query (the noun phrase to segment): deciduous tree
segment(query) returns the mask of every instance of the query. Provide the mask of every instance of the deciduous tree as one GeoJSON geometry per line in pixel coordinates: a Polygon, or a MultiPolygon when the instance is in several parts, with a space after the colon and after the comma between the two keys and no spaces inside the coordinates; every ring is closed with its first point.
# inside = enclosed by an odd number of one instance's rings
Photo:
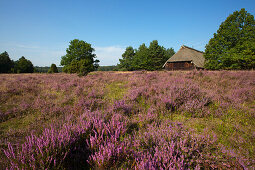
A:
{"type": "Polygon", "coordinates": [[[243,9],[239,10],[241,11],[236,11],[232,14],[228,16],[226,20],[221,24],[218,30],[210,40],[206,46],[205,53],[206,62],[205,67],[208,69],[248,69],[255,68],[255,23],[254,16],[249,13],[243,9]]]}
{"type": "Polygon", "coordinates": [[[77,73],[80,75],[85,75],[90,72],[96,70],[98,66],[99,60],[95,60],[96,56],[94,53],[95,49],[90,46],[92,45],[82,40],[75,39],[71,41],[69,46],[66,50],[66,55],[61,57],[63,58],[61,60],[61,65],[64,66],[63,69],[64,72],[71,73],[77,73]]]}

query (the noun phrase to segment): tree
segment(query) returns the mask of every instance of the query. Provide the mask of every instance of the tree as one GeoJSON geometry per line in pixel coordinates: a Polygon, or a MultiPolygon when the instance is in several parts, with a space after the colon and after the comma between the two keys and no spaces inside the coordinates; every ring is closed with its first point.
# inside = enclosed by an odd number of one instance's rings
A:
{"type": "Polygon", "coordinates": [[[212,70],[221,69],[248,69],[255,68],[255,23],[254,16],[249,13],[243,9],[239,10],[241,11],[236,11],[232,14],[228,16],[226,20],[222,23],[217,31],[206,46],[205,52],[204,57],[205,55],[206,62],[205,67],[208,69],[214,69],[212,70]]]}
{"type": "Polygon", "coordinates": [[[149,49],[149,54],[151,62],[150,61],[151,69],[149,70],[156,70],[161,69],[163,65],[166,61],[167,60],[165,56],[166,53],[164,52],[166,51],[164,47],[163,46],[159,46],[158,42],[157,40],[153,40],[150,44],[149,49]]]}
{"type": "Polygon", "coordinates": [[[14,68],[14,72],[19,73],[33,73],[34,71],[34,67],[31,61],[26,59],[23,55],[20,59],[15,62],[14,68]]]}
{"type": "Polygon", "coordinates": [[[8,53],[6,51],[0,54],[0,73],[7,73],[11,72],[12,67],[13,69],[14,63],[9,57],[8,53]]]}
{"type": "Polygon", "coordinates": [[[147,46],[143,43],[144,44],[140,45],[138,49],[136,50],[135,55],[133,58],[134,70],[150,70],[150,66],[151,60],[149,56],[149,50],[147,46]]]}
{"type": "Polygon", "coordinates": [[[163,65],[170,57],[172,57],[175,53],[175,52],[173,48],[169,48],[165,50],[165,58],[163,59],[164,61],[163,65]]]}
{"type": "Polygon", "coordinates": [[[127,47],[125,51],[122,55],[122,59],[119,59],[120,63],[118,66],[120,69],[121,70],[126,70],[130,71],[134,70],[133,65],[133,58],[135,54],[135,49],[134,51],[133,47],[129,46],[130,47],[127,47]]]}
{"type": "Polygon", "coordinates": [[[122,55],[122,59],[119,59],[120,63],[118,66],[119,70],[126,70],[130,71],[137,70],[157,70],[161,69],[164,64],[171,56],[175,54],[173,48],[166,49],[162,46],[159,45],[157,40],[155,40],[150,43],[149,49],[144,43],[140,45],[138,49],[134,49],[130,46],[126,48],[126,50],[122,55]]]}
{"type": "Polygon", "coordinates": [[[56,64],[52,64],[49,70],[48,69],[48,73],[58,73],[58,68],[57,70],[56,64]]]}
{"type": "Polygon", "coordinates": [[[117,67],[116,65],[111,65],[113,66],[101,66],[96,70],[101,71],[114,71],[118,68],[117,67]]]}
{"type": "Polygon", "coordinates": [[[95,71],[98,67],[99,60],[95,60],[96,56],[93,52],[96,50],[90,46],[92,45],[82,40],[75,39],[71,41],[69,46],[66,50],[66,55],[61,57],[63,58],[61,60],[61,65],[64,66],[63,69],[64,72],[71,73],[77,73],[80,75],[85,75],[90,72],[93,71],[95,71]]]}

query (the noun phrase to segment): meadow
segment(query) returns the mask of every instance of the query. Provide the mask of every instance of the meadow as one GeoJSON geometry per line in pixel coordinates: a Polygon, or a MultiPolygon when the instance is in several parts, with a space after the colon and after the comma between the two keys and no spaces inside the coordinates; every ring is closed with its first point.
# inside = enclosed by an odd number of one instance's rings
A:
{"type": "Polygon", "coordinates": [[[207,169],[254,169],[255,163],[255,71],[161,71],[155,72],[138,71],[134,72],[94,72],[82,78],[74,74],[0,74],[0,169],[114,169],[207,169]]]}

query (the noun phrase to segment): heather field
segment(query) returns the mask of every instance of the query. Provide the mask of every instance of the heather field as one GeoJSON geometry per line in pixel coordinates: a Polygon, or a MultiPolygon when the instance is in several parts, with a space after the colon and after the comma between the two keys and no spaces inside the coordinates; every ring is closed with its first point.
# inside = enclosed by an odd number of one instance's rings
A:
{"type": "Polygon", "coordinates": [[[0,74],[0,169],[114,169],[215,169],[254,169],[255,163],[255,71],[204,71],[146,72],[93,72],[83,78],[73,74],[0,74]]]}

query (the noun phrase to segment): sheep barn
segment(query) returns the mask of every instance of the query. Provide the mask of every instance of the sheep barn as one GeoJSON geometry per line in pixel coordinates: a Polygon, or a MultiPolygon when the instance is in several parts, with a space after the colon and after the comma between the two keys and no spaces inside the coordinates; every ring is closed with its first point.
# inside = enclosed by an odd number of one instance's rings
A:
{"type": "Polygon", "coordinates": [[[180,50],[167,60],[163,66],[166,70],[187,70],[200,69],[204,69],[204,65],[205,59],[202,52],[184,45],[179,49],[180,50]]]}

